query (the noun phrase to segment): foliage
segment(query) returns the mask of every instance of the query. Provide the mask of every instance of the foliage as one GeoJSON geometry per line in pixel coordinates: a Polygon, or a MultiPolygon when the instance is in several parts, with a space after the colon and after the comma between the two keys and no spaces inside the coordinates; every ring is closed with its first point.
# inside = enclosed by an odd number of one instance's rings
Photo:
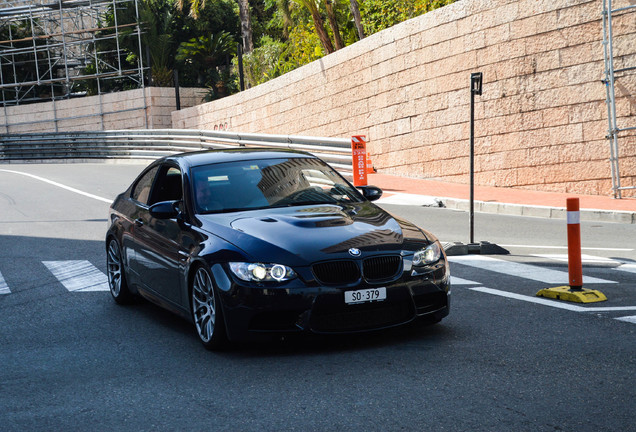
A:
{"type": "MultiPolygon", "coordinates": [[[[208,0],[205,8],[200,10],[198,21],[194,19],[186,11],[182,13],[177,9],[175,0],[140,0],[139,5],[139,16],[142,23],[142,53],[139,52],[139,45],[133,27],[120,29],[118,41],[114,38],[98,40],[95,51],[99,52],[100,63],[113,64],[121,64],[123,69],[137,69],[140,56],[145,68],[150,67],[150,73],[146,75],[146,84],[156,86],[173,86],[173,69],[180,68],[180,85],[185,86],[213,85],[213,82],[200,82],[200,68],[183,68],[183,63],[175,62],[180,42],[207,35],[224,32],[236,37],[240,32],[237,19],[238,9],[234,0],[208,0]],[[117,44],[123,53],[118,58],[116,54],[117,44]]],[[[101,18],[99,36],[115,35],[112,28],[116,22],[120,24],[135,23],[137,19],[134,3],[118,4],[115,10],[111,4],[101,18]]],[[[130,79],[116,78],[107,80],[100,80],[101,92],[124,90],[135,85],[130,79]]],[[[82,84],[83,89],[90,94],[95,94],[97,90],[97,80],[85,80],[82,84]]],[[[83,70],[84,74],[96,73],[97,65],[89,64],[83,70]]]]}
{"type": "Polygon", "coordinates": [[[403,0],[399,1],[385,0],[364,0],[360,2],[360,10],[362,17],[362,24],[367,35],[375,33],[409,19],[430,11],[452,3],[457,0],[403,0]]]}
{"type": "MultiPolygon", "coordinates": [[[[241,23],[238,0],[139,0],[139,12],[143,30],[141,53],[133,25],[119,30],[119,39],[114,38],[113,24],[132,24],[137,22],[137,12],[133,4],[110,4],[101,18],[99,36],[94,51],[99,53],[99,63],[86,65],[82,74],[94,74],[104,64],[121,64],[123,69],[137,69],[140,61],[151,71],[145,75],[147,85],[173,86],[173,69],[178,69],[181,86],[203,86],[209,88],[209,98],[217,98],[237,91],[237,70],[236,47],[241,38],[241,23]]],[[[454,0],[332,0],[249,0],[251,23],[255,45],[253,52],[244,55],[244,70],[247,87],[257,85],[320,58],[333,50],[357,42],[359,35],[350,6],[354,3],[358,4],[365,35],[369,35],[405,20],[450,3],[454,0]]],[[[102,92],[116,91],[134,87],[136,83],[128,78],[114,77],[109,79],[85,80],[80,84],[88,94],[95,94],[99,88],[102,92]]],[[[14,37],[22,32],[28,36],[30,29],[13,29],[14,37]]],[[[27,81],[35,71],[20,71],[27,81]]]]}
{"type": "MultiPolygon", "coordinates": [[[[252,87],[276,77],[281,74],[279,64],[284,55],[286,44],[280,41],[275,40],[265,35],[260,42],[260,46],[254,49],[251,53],[243,55],[243,66],[245,82],[248,87],[252,87]]],[[[236,58],[233,63],[236,70],[238,62],[236,58]]]]}
{"type": "Polygon", "coordinates": [[[140,12],[142,21],[145,23],[144,33],[142,37],[142,42],[148,47],[150,59],[151,77],[151,84],[160,87],[168,87],[173,85],[173,63],[171,54],[173,53],[173,41],[170,29],[174,16],[171,10],[165,10],[163,14],[158,14],[149,7],[143,7],[140,12]]]}
{"type": "MultiPolygon", "coordinates": [[[[357,41],[359,37],[350,7],[350,0],[331,0],[331,7],[327,8],[326,0],[263,0],[264,11],[269,11],[269,21],[265,27],[257,23],[253,25],[262,32],[255,49],[251,54],[244,55],[244,70],[246,85],[250,87],[262,83],[320,58],[332,50],[336,41],[334,30],[341,34],[345,45],[349,45],[357,41]]],[[[403,0],[399,1],[379,0],[364,0],[359,2],[366,34],[371,34],[432,9],[451,3],[456,0],[403,0]]],[[[259,2],[254,3],[259,3],[260,17],[266,17],[259,2]]],[[[234,69],[237,70],[237,60],[233,59],[234,69]]]]}
{"type": "Polygon", "coordinates": [[[215,83],[207,86],[208,91],[204,98],[207,102],[238,92],[238,77],[227,68],[222,68],[217,76],[215,83]]]}
{"type": "Polygon", "coordinates": [[[287,72],[296,68],[314,61],[326,54],[321,46],[319,38],[311,29],[309,24],[303,23],[292,28],[288,41],[288,46],[286,52],[286,61],[283,69],[283,73],[287,72]]]}
{"type": "Polygon", "coordinates": [[[216,69],[224,62],[226,56],[235,54],[237,45],[233,38],[229,33],[223,31],[212,35],[193,38],[186,42],[182,42],[177,50],[176,60],[186,65],[186,68],[197,72],[199,78],[198,80],[201,85],[210,85],[215,83],[218,79],[220,71],[216,69]]]}
{"type": "MultiPolygon", "coordinates": [[[[289,38],[285,43],[266,36],[261,39],[258,47],[251,53],[243,56],[245,82],[248,87],[253,87],[325,56],[322,46],[318,37],[312,29],[310,24],[300,24],[292,28],[289,34],[289,38]]],[[[237,62],[233,61],[234,65],[236,70],[237,62]]]]}
{"type": "Polygon", "coordinates": [[[217,66],[222,57],[228,54],[234,54],[236,50],[236,44],[230,34],[226,32],[222,32],[208,36],[202,36],[190,39],[189,41],[181,43],[177,51],[176,60],[188,63],[197,68],[206,69],[217,66]]]}

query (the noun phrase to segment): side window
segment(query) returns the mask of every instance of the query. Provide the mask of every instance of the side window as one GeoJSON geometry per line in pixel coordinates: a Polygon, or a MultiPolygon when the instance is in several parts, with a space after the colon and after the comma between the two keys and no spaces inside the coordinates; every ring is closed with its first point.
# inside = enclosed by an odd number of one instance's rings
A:
{"type": "Polygon", "coordinates": [[[181,173],[178,168],[165,165],[160,170],[154,185],[151,197],[148,203],[150,205],[163,201],[182,200],[182,182],[181,173]]]}
{"type": "Polygon", "coordinates": [[[158,167],[155,167],[142,176],[135,185],[131,194],[131,198],[143,204],[148,204],[148,202],[154,179],[158,170],[158,167]]]}

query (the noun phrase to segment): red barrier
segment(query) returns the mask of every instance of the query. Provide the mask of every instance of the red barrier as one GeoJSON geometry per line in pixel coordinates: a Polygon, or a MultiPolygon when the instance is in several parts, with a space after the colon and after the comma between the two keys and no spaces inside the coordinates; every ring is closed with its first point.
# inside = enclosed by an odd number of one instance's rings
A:
{"type": "Polygon", "coordinates": [[[568,261],[569,285],[571,289],[582,289],[583,284],[582,273],[581,243],[580,228],[580,215],[579,198],[567,198],[567,226],[568,248],[568,261]]]}
{"type": "Polygon", "coordinates": [[[367,153],[367,157],[366,170],[367,174],[374,174],[375,172],[375,170],[372,161],[367,153]]]}
{"type": "Polygon", "coordinates": [[[353,179],[354,186],[367,186],[367,165],[366,144],[364,135],[357,135],[352,137],[351,142],[352,151],[353,179]]]}

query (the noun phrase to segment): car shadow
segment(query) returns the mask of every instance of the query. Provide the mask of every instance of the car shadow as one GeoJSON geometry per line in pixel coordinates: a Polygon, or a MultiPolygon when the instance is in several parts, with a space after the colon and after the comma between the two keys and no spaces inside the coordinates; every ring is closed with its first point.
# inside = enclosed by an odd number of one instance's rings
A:
{"type": "MultiPolygon", "coordinates": [[[[427,323],[421,320],[416,320],[408,324],[387,329],[349,334],[327,335],[304,333],[285,335],[267,335],[256,341],[229,342],[223,349],[210,354],[228,359],[273,358],[296,356],[308,356],[335,353],[355,352],[388,348],[400,350],[426,349],[438,346],[444,341],[457,336],[452,326],[445,324],[446,320],[436,324],[427,323]]],[[[188,338],[195,342],[196,349],[205,350],[198,340],[192,323],[142,298],[137,298],[134,303],[125,307],[135,311],[139,319],[143,319],[146,326],[159,327],[158,331],[184,338],[188,338]]]]}
{"type": "Polygon", "coordinates": [[[282,337],[273,337],[267,341],[233,343],[221,354],[230,357],[239,357],[248,358],[252,357],[273,358],[295,356],[309,356],[323,354],[367,351],[388,348],[401,350],[420,349],[436,346],[453,335],[453,328],[442,323],[434,324],[427,324],[417,321],[405,325],[387,329],[352,334],[332,335],[320,335],[303,333],[282,337]]]}

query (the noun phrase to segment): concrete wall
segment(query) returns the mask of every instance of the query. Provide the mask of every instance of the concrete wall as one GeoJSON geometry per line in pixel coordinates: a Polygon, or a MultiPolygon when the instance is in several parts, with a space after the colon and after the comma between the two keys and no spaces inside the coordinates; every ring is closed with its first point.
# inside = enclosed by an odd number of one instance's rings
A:
{"type": "MultiPolygon", "coordinates": [[[[139,89],[101,95],[57,101],[7,107],[0,110],[0,133],[56,132],[56,126],[58,131],[101,130],[118,129],[171,128],[171,114],[176,108],[175,91],[171,88],[147,87],[145,91],[145,105],[144,101],[144,89],[139,89]]],[[[189,107],[201,103],[205,90],[192,88],[182,88],[180,91],[181,107],[189,107]]]]}
{"type": "MultiPolygon", "coordinates": [[[[177,128],[211,129],[227,123],[231,130],[254,132],[332,136],[367,135],[374,164],[382,173],[468,183],[470,72],[484,72],[484,95],[476,97],[476,180],[477,184],[608,195],[611,191],[607,115],[603,70],[601,0],[460,0],[455,3],[376,34],[320,60],[238,95],[173,113],[173,125],[177,128]]],[[[616,67],[636,66],[636,11],[614,19],[614,43],[618,61],[616,67]]],[[[636,126],[636,73],[619,80],[617,110],[623,126],[636,126]]],[[[636,186],[636,135],[620,140],[622,186],[636,186]]],[[[635,0],[616,0],[615,7],[629,4],[635,0]]]]}

